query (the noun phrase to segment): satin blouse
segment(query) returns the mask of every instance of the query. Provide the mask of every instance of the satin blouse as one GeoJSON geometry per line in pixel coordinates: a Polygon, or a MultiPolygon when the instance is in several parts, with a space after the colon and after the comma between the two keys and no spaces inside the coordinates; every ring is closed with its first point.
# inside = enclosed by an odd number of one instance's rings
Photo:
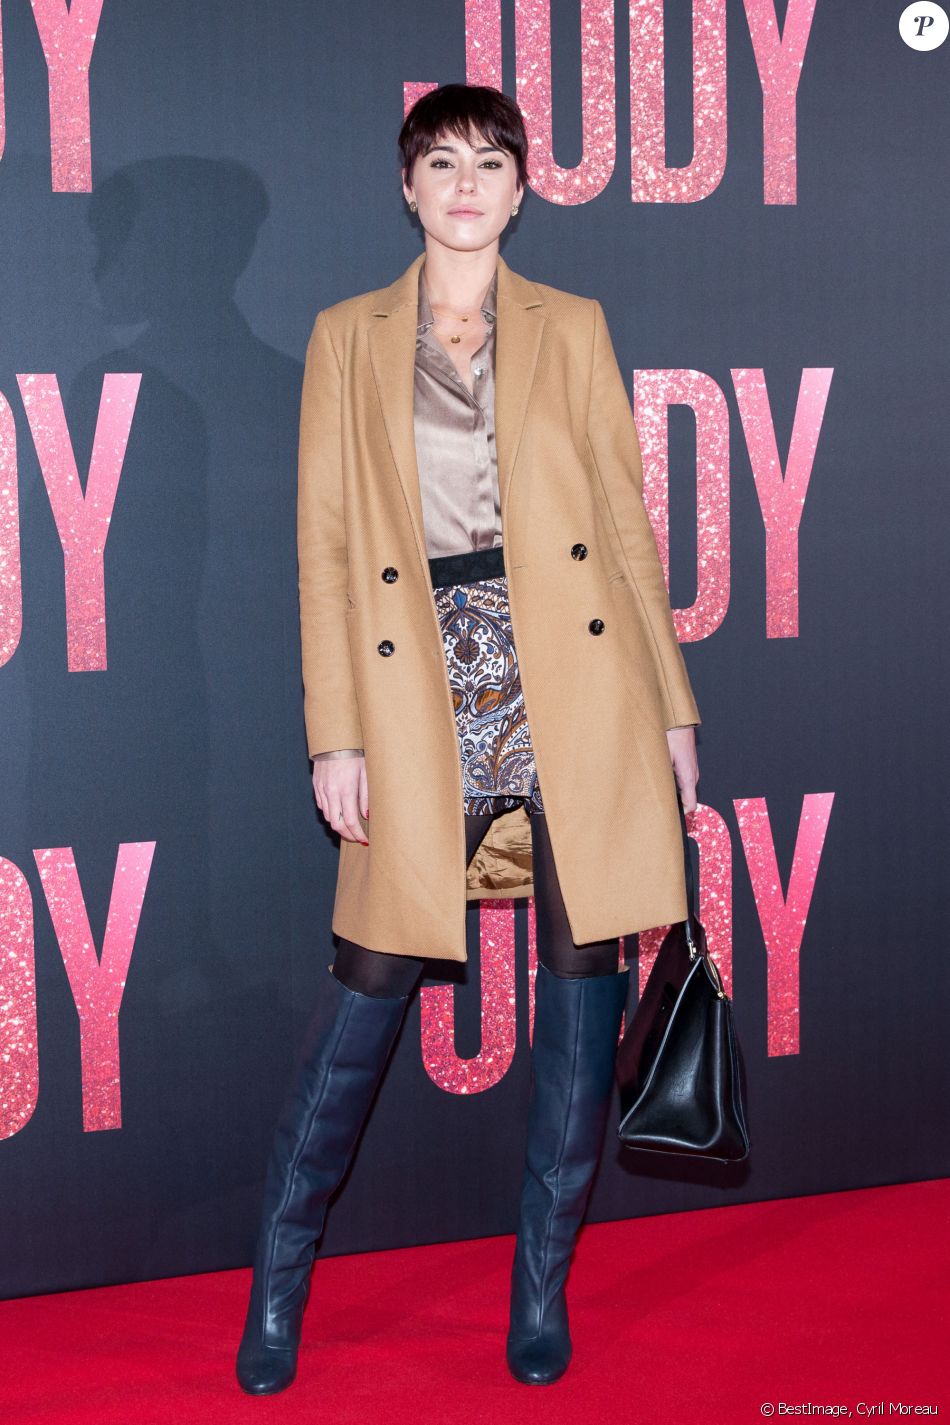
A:
{"type": "Polygon", "coordinates": [[[502,545],[502,533],[495,437],[495,335],[498,267],[480,310],[488,329],[485,340],[471,358],[473,393],[468,388],[433,330],[434,319],[428,295],[424,264],[420,268],[414,390],[414,430],[427,551],[429,559],[502,545]]]}

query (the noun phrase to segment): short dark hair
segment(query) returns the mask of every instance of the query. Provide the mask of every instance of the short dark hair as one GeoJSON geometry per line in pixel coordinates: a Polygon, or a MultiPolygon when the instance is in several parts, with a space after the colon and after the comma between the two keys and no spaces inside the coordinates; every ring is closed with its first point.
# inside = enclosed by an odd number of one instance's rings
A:
{"type": "Polygon", "coordinates": [[[415,160],[445,133],[467,140],[472,132],[482,135],[489,142],[508,152],[515,158],[519,185],[528,186],[528,140],[522,113],[516,102],[494,87],[451,83],[427,92],[416,101],[405,117],[398,140],[406,182],[410,182],[415,160]]]}

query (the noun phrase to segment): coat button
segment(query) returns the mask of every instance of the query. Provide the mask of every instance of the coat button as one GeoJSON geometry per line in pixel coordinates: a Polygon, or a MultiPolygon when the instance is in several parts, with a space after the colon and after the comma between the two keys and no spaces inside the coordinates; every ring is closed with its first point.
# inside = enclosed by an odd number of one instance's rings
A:
{"type": "Polygon", "coordinates": [[[391,583],[396,581],[398,577],[398,570],[391,566],[387,566],[382,572],[381,578],[387,583],[391,583]]]}
{"type": "Polygon", "coordinates": [[[378,652],[382,655],[387,657],[393,654],[395,647],[394,643],[390,639],[385,639],[378,644],[378,652]]]}
{"type": "Polygon", "coordinates": [[[603,620],[599,618],[595,618],[590,621],[588,626],[589,630],[592,634],[598,635],[603,632],[605,625],[603,620]]]}
{"type": "Polygon", "coordinates": [[[576,560],[581,560],[587,557],[588,551],[586,546],[582,543],[575,543],[571,549],[571,556],[576,560]]]}

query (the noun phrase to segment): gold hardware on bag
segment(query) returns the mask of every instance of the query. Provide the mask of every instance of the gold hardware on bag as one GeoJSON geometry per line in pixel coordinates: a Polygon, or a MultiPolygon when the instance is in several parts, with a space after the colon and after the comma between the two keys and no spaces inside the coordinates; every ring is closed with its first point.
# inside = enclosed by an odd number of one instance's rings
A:
{"type": "Polygon", "coordinates": [[[709,970],[719,998],[724,999],[728,998],[725,993],[723,984],[717,964],[708,953],[705,957],[706,963],[709,970]]]}

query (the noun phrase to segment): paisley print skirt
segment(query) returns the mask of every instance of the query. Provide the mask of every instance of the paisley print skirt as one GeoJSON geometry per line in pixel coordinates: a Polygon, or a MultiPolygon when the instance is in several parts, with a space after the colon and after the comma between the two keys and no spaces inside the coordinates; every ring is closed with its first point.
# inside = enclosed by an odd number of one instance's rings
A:
{"type": "Polygon", "coordinates": [[[465,812],[469,815],[507,811],[523,802],[529,813],[544,811],[524,703],[512,627],[501,547],[429,561],[454,707],[462,771],[465,812]]]}

